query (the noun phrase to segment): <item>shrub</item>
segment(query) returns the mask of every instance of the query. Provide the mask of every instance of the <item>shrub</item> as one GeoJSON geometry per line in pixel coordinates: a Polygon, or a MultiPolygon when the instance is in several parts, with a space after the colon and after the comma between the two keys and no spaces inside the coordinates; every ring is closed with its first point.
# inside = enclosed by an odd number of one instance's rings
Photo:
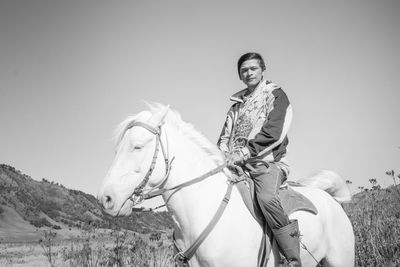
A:
{"type": "Polygon", "coordinates": [[[57,253],[53,252],[52,250],[54,246],[54,241],[57,234],[54,232],[50,231],[44,231],[43,234],[43,238],[38,241],[38,242],[42,248],[44,253],[43,254],[47,259],[51,267],[55,266],[55,257],[57,253]]]}
{"type": "Polygon", "coordinates": [[[58,217],[59,215],[59,211],[55,210],[48,210],[47,212],[46,210],[46,213],[50,218],[54,219],[58,217]]]}
{"type": "Polygon", "coordinates": [[[40,228],[41,227],[45,226],[52,227],[52,224],[45,218],[38,218],[40,219],[35,219],[30,221],[30,223],[36,227],[40,228]]]}

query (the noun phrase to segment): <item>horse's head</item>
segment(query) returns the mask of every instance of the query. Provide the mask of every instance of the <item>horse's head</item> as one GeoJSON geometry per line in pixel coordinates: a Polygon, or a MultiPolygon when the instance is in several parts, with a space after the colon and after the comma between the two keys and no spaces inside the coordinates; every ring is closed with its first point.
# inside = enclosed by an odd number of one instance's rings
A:
{"type": "Polygon", "coordinates": [[[163,152],[165,149],[165,137],[162,133],[162,126],[169,109],[168,107],[164,107],[153,113],[149,111],[144,111],[133,117],[129,118],[122,123],[119,130],[115,158],[103,182],[98,194],[98,198],[103,205],[106,212],[113,216],[122,215],[128,215],[132,212],[132,207],[138,203],[143,189],[154,187],[163,182],[166,172],[164,159],[168,156],[163,152]]]}

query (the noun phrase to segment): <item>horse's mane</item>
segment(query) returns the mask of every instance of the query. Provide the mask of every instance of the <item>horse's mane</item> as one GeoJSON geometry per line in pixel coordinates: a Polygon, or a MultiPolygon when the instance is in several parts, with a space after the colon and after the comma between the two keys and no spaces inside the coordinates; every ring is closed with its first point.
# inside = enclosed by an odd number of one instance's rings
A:
{"type": "MultiPolygon", "coordinates": [[[[177,111],[169,109],[168,113],[165,119],[165,123],[167,123],[175,128],[176,130],[180,132],[201,148],[216,164],[222,164],[224,160],[222,152],[201,133],[195,129],[193,125],[182,120],[181,115],[177,111]]],[[[135,121],[140,121],[144,122],[148,120],[151,116],[161,110],[167,107],[159,103],[146,103],[146,104],[150,110],[146,110],[134,115],[129,116],[118,125],[115,131],[116,143],[118,147],[118,145],[122,139],[125,133],[135,121]]]]}

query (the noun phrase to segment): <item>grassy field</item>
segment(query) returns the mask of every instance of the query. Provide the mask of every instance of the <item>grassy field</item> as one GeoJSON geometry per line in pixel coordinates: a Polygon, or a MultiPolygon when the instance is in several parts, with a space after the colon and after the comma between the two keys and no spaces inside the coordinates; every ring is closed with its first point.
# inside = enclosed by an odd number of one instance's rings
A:
{"type": "Polygon", "coordinates": [[[60,240],[57,236],[56,231],[50,230],[42,231],[42,238],[36,242],[2,242],[0,245],[0,266],[30,266],[34,267],[51,266],[133,266],[153,267],[172,266],[172,254],[170,234],[166,233],[148,234],[147,235],[135,233],[130,231],[121,231],[101,229],[88,229],[75,239],[71,240],[60,240]]]}
{"type": "MultiPolygon", "coordinates": [[[[47,258],[43,255],[43,251],[40,245],[36,242],[19,242],[17,243],[4,243],[0,244],[0,266],[32,266],[36,267],[43,266],[49,266],[47,258]]],[[[62,249],[62,244],[55,244],[53,249],[56,253],[62,249]]],[[[61,264],[60,260],[56,260],[56,266],[66,266],[61,264]]]]}
{"type": "MultiPolygon", "coordinates": [[[[48,228],[32,229],[24,223],[15,215],[12,221],[3,220],[1,228],[14,226],[14,232],[4,230],[0,236],[0,267],[5,266],[124,266],[159,267],[173,266],[172,255],[173,257],[171,231],[142,234],[125,230],[121,231],[104,229],[88,226],[83,229],[71,229],[65,228],[58,230],[48,228]],[[24,239],[25,233],[30,233],[29,238],[24,239]]],[[[356,255],[355,266],[400,266],[400,187],[397,183],[393,171],[392,174],[394,185],[387,188],[380,188],[375,179],[370,180],[371,186],[370,190],[359,186],[359,192],[353,196],[352,202],[343,206],[353,225],[356,241],[356,255]]],[[[4,207],[3,216],[13,214],[4,207]]]]}

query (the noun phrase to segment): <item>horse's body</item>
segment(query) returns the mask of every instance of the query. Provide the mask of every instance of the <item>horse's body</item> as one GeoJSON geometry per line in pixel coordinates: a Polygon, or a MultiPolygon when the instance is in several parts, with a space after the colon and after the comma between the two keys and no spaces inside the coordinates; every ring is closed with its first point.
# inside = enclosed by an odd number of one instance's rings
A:
{"type": "MultiPolygon", "coordinates": [[[[155,113],[143,112],[134,118],[127,119],[122,125],[120,132],[120,140],[116,157],[107,175],[99,192],[99,197],[108,213],[115,215],[130,215],[134,201],[126,201],[145,176],[151,165],[152,157],[156,144],[154,135],[141,127],[126,127],[133,120],[145,122],[155,127],[162,124],[161,141],[169,146],[168,157],[175,157],[169,177],[163,182],[165,168],[161,155],[156,159],[155,168],[145,189],[156,187],[169,188],[180,183],[193,179],[216,167],[223,162],[223,157],[215,147],[189,125],[181,121],[178,115],[170,111],[166,116],[168,109],[157,108],[155,113]]],[[[354,265],[354,237],[351,223],[338,202],[328,192],[310,186],[293,188],[310,199],[319,211],[317,215],[304,211],[295,211],[289,218],[299,220],[301,240],[308,250],[301,249],[302,266],[316,266],[318,261],[326,262],[331,266],[345,267],[354,265]]],[[[234,187],[229,204],[215,227],[197,250],[190,262],[190,266],[207,266],[230,267],[257,266],[257,259],[262,236],[262,229],[247,209],[238,191],[234,187]]],[[[177,239],[179,247],[184,250],[194,242],[213,217],[227,189],[227,173],[221,172],[209,178],[180,190],[170,197],[171,192],[164,192],[163,199],[168,201],[167,206],[175,221],[178,231],[177,239]]],[[[339,178],[328,174],[318,178],[328,182],[328,191],[339,191],[343,194],[345,184],[339,178]]],[[[271,252],[267,266],[275,266],[275,259],[271,252]]],[[[307,184],[315,184],[316,178],[309,178],[307,184]]]]}

